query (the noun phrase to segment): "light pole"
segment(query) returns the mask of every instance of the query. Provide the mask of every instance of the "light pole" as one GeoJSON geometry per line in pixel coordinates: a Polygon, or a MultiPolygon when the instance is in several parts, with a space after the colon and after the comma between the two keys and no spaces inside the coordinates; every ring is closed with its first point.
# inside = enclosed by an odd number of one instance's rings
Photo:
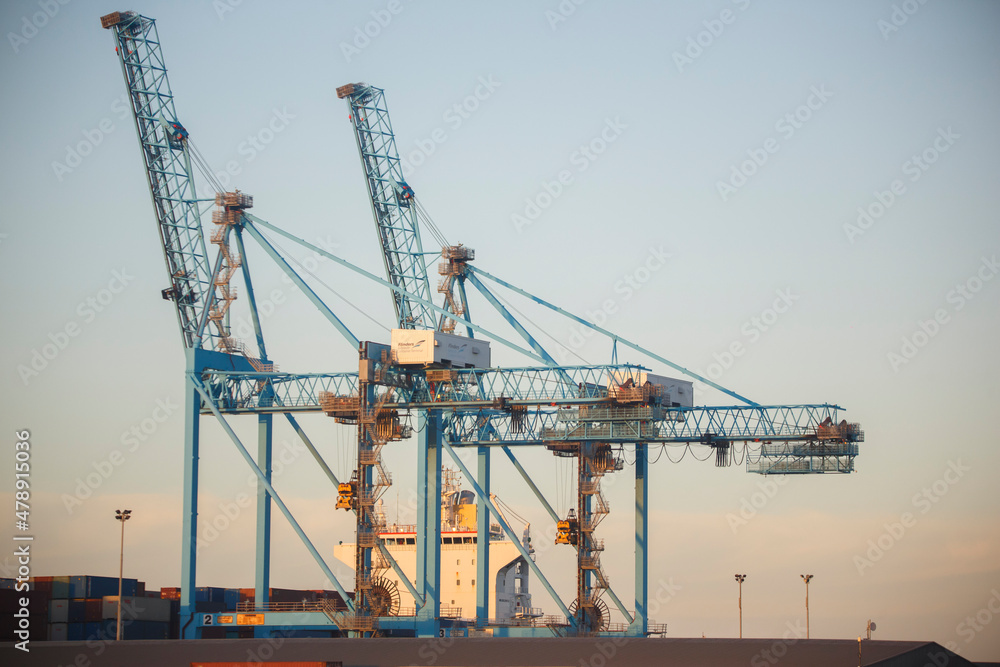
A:
{"type": "Polygon", "coordinates": [[[123,569],[124,533],[125,522],[131,517],[131,510],[126,509],[124,510],[116,510],[115,519],[121,522],[121,539],[120,562],[118,597],[116,631],[116,640],[120,641],[122,637],[121,612],[122,608],[122,591],[123,569]]]}
{"type": "Polygon", "coordinates": [[[806,587],[806,605],[807,627],[807,639],[811,638],[810,637],[809,622],[809,583],[814,575],[810,574],[806,575],[799,575],[805,583],[806,587]]]}
{"type": "Polygon", "coordinates": [[[742,584],[746,577],[746,574],[736,574],[735,578],[739,585],[739,596],[738,600],[739,608],[739,636],[742,640],[742,584]]]}

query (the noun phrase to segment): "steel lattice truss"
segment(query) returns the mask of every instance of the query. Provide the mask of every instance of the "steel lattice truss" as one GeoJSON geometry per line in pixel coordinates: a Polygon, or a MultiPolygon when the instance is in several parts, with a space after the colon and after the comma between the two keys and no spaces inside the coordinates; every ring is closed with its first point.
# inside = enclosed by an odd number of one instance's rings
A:
{"type": "MultiPolygon", "coordinates": [[[[586,633],[604,625],[591,619],[604,591],[628,622],[624,631],[636,636],[649,633],[647,565],[649,447],[657,445],[703,446],[715,449],[717,465],[730,465],[730,450],[736,443],[748,444],[747,471],[764,474],[851,473],[864,434],[858,425],[841,421],[835,404],[760,405],[669,360],[489,274],[463,265],[459,278],[461,314],[452,295],[450,310],[433,304],[419,232],[416,199],[404,179],[382,90],[362,83],[339,87],[338,96],[347,100],[386,268],[386,280],[247,213],[232,220],[260,361],[241,353],[242,345],[224,345],[216,352],[202,338],[226,333],[206,328],[221,273],[228,264],[224,284],[234,275],[236,260],[228,255],[229,225],[212,271],[206,251],[191,164],[205,165],[177,119],[154,21],[129,11],[102,16],[103,27],[112,29],[132,108],[171,285],[163,294],[175,303],[187,355],[185,407],[187,414],[184,449],[185,479],[181,611],[193,637],[200,631],[193,594],[196,585],[199,415],[214,415],[258,480],[255,590],[257,603],[268,604],[271,503],[277,506],[348,607],[302,615],[294,621],[301,627],[346,629],[364,635],[391,627],[432,637],[442,630],[440,601],[440,470],[447,453],[473,487],[479,504],[477,579],[486,581],[491,514],[564,615],[564,620],[524,629],[530,636],[549,636],[563,627],[586,633]],[[413,582],[379,543],[374,518],[357,524],[366,541],[364,563],[376,558],[379,569],[393,568],[413,598],[417,612],[413,620],[374,618],[363,594],[358,609],[271,484],[272,417],[281,413],[289,422],[335,487],[342,486],[292,415],[320,411],[359,426],[358,499],[371,502],[372,469],[389,485],[376,449],[418,431],[418,573],[413,582]],[[599,573],[586,587],[590,612],[570,611],[492,501],[489,487],[491,450],[502,449],[555,522],[560,519],[511,451],[520,446],[545,446],[559,455],[587,459],[589,496],[580,507],[581,518],[604,506],[595,485],[601,475],[621,469],[623,461],[602,455],[634,444],[636,541],[635,606],[628,608],[599,573]],[[446,317],[546,366],[466,369],[394,365],[390,345],[359,341],[260,230],[274,231],[391,290],[398,327],[431,329],[446,317]],[[265,360],[264,338],[243,247],[245,230],[355,350],[359,350],[362,372],[284,373],[265,360]],[[627,364],[561,366],[482,282],[480,276],[552,310],[619,343],[721,391],[746,405],[685,407],[639,386],[645,367],[627,364]],[[527,350],[469,320],[464,284],[466,277],[528,346],[527,350]],[[258,420],[257,457],[250,455],[227,419],[249,414],[258,420]],[[453,448],[476,447],[478,474],[471,473],[453,448]],[[399,420],[419,420],[416,430],[399,420]]],[[[604,544],[598,540],[579,552],[581,565],[594,569],[604,544]]],[[[484,622],[489,609],[484,586],[477,588],[476,620],[484,622]]],[[[356,590],[376,590],[357,585],[367,576],[358,568],[356,590]]],[[[263,624],[269,627],[289,623],[283,617],[263,624]]]]}
{"type": "Polygon", "coordinates": [[[175,300],[184,344],[188,348],[201,346],[199,330],[213,294],[212,273],[208,260],[186,140],[187,133],[178,121],[154,20],[126,11],[112,27],[141,146],[144,163],[172,287],[165,295],[175,300]]]}
{"type": "MultiPolygon", "coordinates": [[[[431,292],[424,262],[424,256],[413,198],[413,192],[405,182],[387,109],[385,103],[383,90],[362,84],[354,84],[346,95],[359,151],[366,174],[366,183],[377,227],[388,279],[393,284],[426,301],[431,301],[431,292]]],[[[393,291],[392,296],[399,327],[405,329],[434,328],[436,317],[425,305],[415,301],[403,294],[393,291]]]]}

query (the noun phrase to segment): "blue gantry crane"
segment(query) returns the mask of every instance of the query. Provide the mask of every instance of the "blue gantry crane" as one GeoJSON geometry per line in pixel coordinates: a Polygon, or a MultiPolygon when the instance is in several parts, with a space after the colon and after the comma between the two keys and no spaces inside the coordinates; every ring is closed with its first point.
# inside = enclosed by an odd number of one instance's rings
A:
{"type": "Polygon", "coordinates": [[[129,11],[102,16],[101,25],[112,32],[131,105],[170,282],[162,296],[175,304],[186,354],[181,616],[184,638],[199,637],[203,627],[252,625],[259,636],[291,627],[357,635],[437,636],[487,629],[495,635],[522,636],[605,634],[640,636],[664,631],[648,619],[648,491],[650,450],[665,446],[704,447],[715,452],[716,465],[730,465],[735,448],[744,452],[748,471],[763,474],[851,473],[863,431],[840,418],[841,407],[831,404],[764,406],[472,265],[476,253],[462,245],[449,245],[403,177],[383,90],[362,83],[336,89],[347,102],[385,265],[385,279],[249,213],[254,199],[241,191],[225,192],[177,116],[154,20],[129,11]],[[200,417],[214,416],[258,480],[254,609],[241,614],[195,614],[200,417]],[[243,238],[252,238],[359,355],[358,371],[297,373],[279,371],[267,354],[243,238]],[[336,506],[356,514],[355,583],[351,596],[271,484],[273,415],[284,416],[336,490],[336,506]],[[690,382],[653,375],[643,366],[623,364],[568,366],[559,364],[493,291],[507,289],[591,329],[686,376],[718,389],[739,403],[727,406],[695,406],[690,382]],[[476,617],[468,620],[441,615],[441,468],[447,455],[473,485],[478,504],[476,617]],[[396,317],[391,343],[359,340],[270,239],[271,234],[292,241],[390,290],[396,317]],[[557,526],[557,541],[577,551],[577,588],[567,604],[491,498],[492,453],[501,451],[557,526]],[[268,601],[272,503],[283,515],[342,598],[342,606],[326,602],[285,612],[268,601]],[[380,454],[387,444],[413,437],[416,420],[417,512],[416,577],[407,577],[378,536],[385,520],[373,508],[392,481],[380,454]],[[492,516],[558,607],[559,615],[499,624],[488,617],[489,534],[492,516]],[[613,588],[600,562],[605,546],[596,529],[610,510],[601,490],[601,478],[624,469],[626,447],[634,456],[635,575],[631,610],[613,588]],[[559,516],[515,453],[522,447],[539,447],[576,461],[577,502],[568,516],[559,516]],[[357,466],[349,480],[338,480],[295,415],[320,412],[357,428],[357,466]],[[520,344],[471,320],[465,285],[471,284],[523,340],[520,344]],[[228,323],[240,277],[256,340],[255,351],[234,338],[228,323]],[[486,350],[479,359],[413,355],[417,340],[448,346],[456,338],[486,350]],[[420,241],[421,221],[440,244],[439,305],[433,302],[427,270],[430,256],[420,241]],[[489,341],[516,350],[539,365],[497,368],[489,364],[489,341]],[[413,600],[413,615],[403,616],[389,603],[396,593],[383,573],[392,568],[413,600]],[[245,416],[258,421],[257,451],[254,457],[229,423],[245,416]],[[209,262],[201,217],[213,204],[211,243],[219,247],[214,262],[209,262]],[[462,447],[476,450],[476,471],[471,471],[456,452],[462,447]],[[215,195],[200,199],[194,187],[199,171],[215,195]],[[607,597],[628,622],[612,627],[607,597]],[[459,324],[467,335],[453,334],[459,324]]]}

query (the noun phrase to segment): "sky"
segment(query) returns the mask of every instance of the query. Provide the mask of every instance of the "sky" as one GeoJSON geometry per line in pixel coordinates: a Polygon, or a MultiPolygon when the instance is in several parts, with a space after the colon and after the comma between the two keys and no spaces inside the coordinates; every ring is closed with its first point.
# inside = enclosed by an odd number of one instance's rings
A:
{"type": "MultiPolygon", "coordinates": [[[[797,636],[805,617],[803,574],[809,573],[811,636],[855,639],[873,619],[878,639],[933,639],[972,659],[1000,659],[1000,539],[996,401],[1000,387],[998,168],[1000,88],[1000,6],[990,2],[569,2],[460,2],[282,3],[195,0],[131,4],[7,2],[0,9],[2,82],[0,259],[2,343],[0,350],[1,497],[12,505],[15,431],[30,430],[32,573],[116,575],[120,532],[112,510],[130,507],[124,573],[156,587],[180,584],[184,356],[172,307],[159,297],[167,277],[111,36],[98,25],[101,14],[129,8],[156,19],[180,120],[223,182],[255,196],[254,214],[378,274],[383,269],[346,108],[334,88],[361,80],[384,89],[409,182],[448,240],[476,248],[476,265],[764,404],[835,403],[867,433],[854,474],[766,478],[696,460],[709,452],[672,448],[652,466],[650,582],[654,616],[674,636],[737,636],[737,573],[743,573],[744,637],[797,636]]],[[[203,419],[199,585],[252,586],[254,521],[248,470],[219,426],[203,419]]],[[[271,354],[283,371],[353,371],[357,353],[255,248],[249,255],[271,354]]],[[[285,425],[276,429],[275,487],[331,564],[349,583],[350,571],[332,560],[333,544],[354,539],[349,515],[333,511],[334,490],[285,425]]],[[[361,339],[387,341],[393,311],[386,291],[304,251],[286,248],[329,286],[320,293],[361,339]]],[[[565,600],[573,594],[572,552],[547,544],[551,523],[511,466],[494,463],[493,490],[533,526],[540,564],[565,600]]],[[[630,469],[604,480],[613,513],[601,528],[609,547],[603,559],[613,586],[625,598],[632,584],[630,469]]],[[[564,363],[608,363],[611,345],[508,293],[506,297],[564,363]]],[[[329,586],[287,524],[275,516],[272,586],[309,589],[329,586]]],[[[404,441],[385,454],[395,484],[386,497],[391,516],[413,519],[415,444],[404,441]]],[[[320,415],[302,419],[336,474],[349,475],[353,433],[320,415]]],[[[523,461],[561,513],[571,505],[570,468],[542,451],[530,451],[523,461]]],[[[472,318],[513,339],[484,301],[472,300],[472,318]]],[[[699,384],[696,403],[728,406],[734,399],[699,384]]],[[[646,356],[619,349],[619,359],[675,374],[646,356]]],[[[494,363],[520,366],[526,359],[494,343],[494,363]]],[[[533,602],[551,614],[557,607],[535,581],[533,602]]],[[[234,419],[237,433],[250,442],[254,425],[234,419]]]]}

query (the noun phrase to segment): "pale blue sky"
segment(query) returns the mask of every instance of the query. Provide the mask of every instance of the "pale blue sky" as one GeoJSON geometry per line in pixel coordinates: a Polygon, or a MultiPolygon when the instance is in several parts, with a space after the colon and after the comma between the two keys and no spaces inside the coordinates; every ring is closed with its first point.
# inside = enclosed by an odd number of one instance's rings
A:
{"type": "MultiPolygon", "coordinates": [[[[682,588],[656,615],[673,636],[736,635],[735,571],[744,572],[744,634],[777,637],[804,614],[800,573],[811,571],[812,636],[854,638],[873,617],[883,639],[934,639],[977,659],[1000,659],[1000,618],[970,636],[962,624],[1000,590],[996,419],[1000,279],[987,280],[972,299],[948,298],[955,286],[998,271],[982,261],[998,255],[1000,60],[1000,7],[990,2],[927,2],[890,33],[894,2],[587,2],[552,28],[552,2],[462,3],[409,2],[360,52],[346,57],[343,46],[389,3],[238,3],[201,1],[120,5],[71,2],[34,34],[23,26],[40,7],[36,2],[8,2],[0,9],[3,140],[0,222],[2,433],[26,427],[34,432],[33,512],[40,574],[115,573],[117,544],[116,507],[132,506],[126,570],[158,587],[179,583],[182,416],[175,411],[131,452],[121,435],[181,397],[183,360],[172,309],[158,295],[167,283],[131,121],[117,113],[124,89],[111,38],[97,20],[107,11],[130,8],[157,19],[180,119],[216,170],[235,159],[240,172],[232,184],[254,195],[257,215],[380,273],[381,263],[346,111],[334,88],[363,80],[385,89],[400,147],[409,156],[440,127],[447,137],[408,179],[449,239],[475,247],[479,266],[582,315],[615,304],[607,326],[691,368],[705,370],[735,341],[746,347],[719,381],[763,403],[836,402],[868,432],[855,475],[789,479],[747,524],[733,530],[726,518],[761,491],[762,478],[687,460],[655,465],[652,588],[671,580],[682,588]],[[117,449],[125,452],[122,465],[70,514],[61,499],[117,449]],[[81,330],[40,375],[23,382],[17,369],[69,324],[81,330]],[[564,169],[573,179],[536,221],[518,231],[512,219],[564,169]],[[898,178],[905,188],[880,219],[851,242],[844,230],[898,178]],[[870,569],[855,563],[904,511],[918,519],[870,569]],[[947,320],[911,360],[894,368],[889,358],[940,308],[947,320]],[[717,184],[765,145],[773,151],[747,182],[723,201],[717,184]],[[582,170],[574,154],[612,121],[621,128],[604,153],[582,170]],[[914,498],[960,463],[969,468],[924,515],[914,498]],[[615,285],[646,263],[652,249],[671,255],[630,295],[615,285]],[[499,84],[461,124],[449,109],[476,91],[482,78],[499,84]],[[124,269],[128,285],[92,318],[84,305],[124,269]],[[270,123],[278,111],[283,129],[251,160],[243,142],[270,123]],[[100,143],[69,172],[54,166],[103,124],[100,143]],[[791,291],[793,305],[765,331],[755,326],[781,291],[791,291]],[[816,91],[808,117],[792,134],[781,122],[816,91]],[[917,180],[908,160],[947,147],[917,180]],[[675,56],[700,38],[707,47],[679,69],[675,56]]],[[[259,293],[280,290],[283,299],[264,326],[281,368],[305,371],[352,369],[356,354],[257,254],[252,256],[259,293]]],[[[332,512],[332,492],[315,466],[295,450],[276,485],[326,555],[352,532],[348,516],[332,512]]],[[[252,585],[252,507],[203,552],[200,585],[252,585]]],[[[245,469],[221,430],[205,421],[203,518],[212,519],[247,486],[245,469]]],[[[632,550],[627,528],[630,485],[626,473],[608,489],[613,511],[605,562],[618,592],[630,590],[632,550]]],[[[281,519],[275,520],[274,586],[317,588],[323,579],[281,519]]],[[[323,262],[317,273],[386,325],[392,308],[384,289],[364,284],[323,262]]],[[[506,465],[496,465],[496,490],[543,534],[548,521],[506,465]]],[[[306,420],[339,474],[345,474],[350,434],[317,417],[306,420]]],[[[412,444],[402,444],[388,458],[404,510],[411,488],[412,444]]],[[[565,597],[571,596],[570,553],[552,547],[538,556],[565,597]]],[[[565,510],[552,457],[536,451],[525,458],[565,510]]],[[[387,333],[332,296],[331,303],[362,338],[384,340],[387,333]]],[[[572,344],[570,325],[514,302],[562,343],[572,344]]],[[[576,352],[592,362],[608,361],[609,345],[591,340],[576,352]]],[[[698,403],[729,404],[728,397],[702,390],[698,403]]],[[[536,605],[556,608],[536,583],[536,605]]],[[[497,352],[499,363],[522,364],[514,353],[497,352]]],[[[10,479],[10,456],[0,459],[0,476],[10,479]]],[[[472,314],[496,324],[477,300],[472,314]]]]}

